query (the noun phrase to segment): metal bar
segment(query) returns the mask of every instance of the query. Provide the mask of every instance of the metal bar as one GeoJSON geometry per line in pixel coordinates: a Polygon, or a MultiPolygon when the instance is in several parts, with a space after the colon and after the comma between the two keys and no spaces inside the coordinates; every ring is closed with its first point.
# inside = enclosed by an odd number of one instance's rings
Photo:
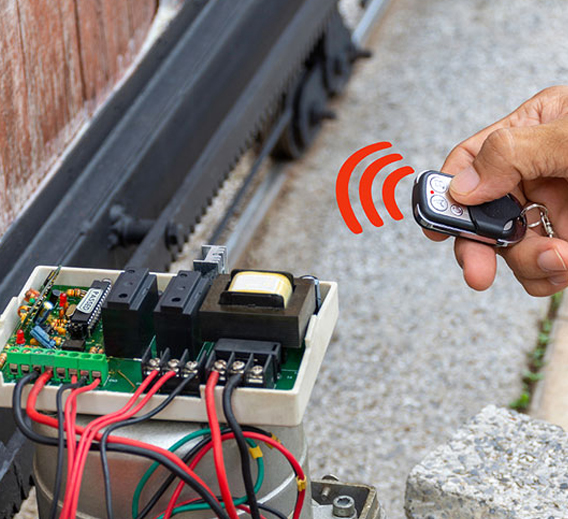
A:
{"type": "Polygon", "coordinates": [[[271,170],[259,186],[237,223],[234,230],[228,239],[225,244],[232,265],[236,265],[254,234],[256,230],[263,220],[275,200],[279,194],[285,182],[287,166],[283,163],[277,163],[271,170]]]}
{"type": "Polygon", "coordinates": [[[392,0],[371,0],[371,1],[366,8],[363,16],[357,25],[352,35],[352,41],[359,47],[366,43],[374,26],[385,12],[391,1],[392,0]]]}

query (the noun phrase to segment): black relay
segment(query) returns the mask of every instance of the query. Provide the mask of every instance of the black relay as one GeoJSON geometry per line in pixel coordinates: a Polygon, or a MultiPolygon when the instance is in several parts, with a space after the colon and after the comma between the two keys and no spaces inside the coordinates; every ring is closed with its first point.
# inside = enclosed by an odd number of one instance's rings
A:
{"type": "Polygon", "coordinates": [[[145,268],[127,268],[117,279],[102,309],[103,331],[106,354],[114,357],[141,358],[154,335],[153,311],[158,300],[157,278],[145,268]]]}
{"type": "Polygon", "coordinates": [[[195,359],[201,348],[201,342],[198,336],[197,318],[199,309],[212,282],[212,278],[196,271],[180,271],[169,283],[161,297],[154,311],[154,319],[157,349],[158,353],[163,353],[168,347],[173,358],[180,358],[184,351],[189,350],[190,358],[195,359]]]}

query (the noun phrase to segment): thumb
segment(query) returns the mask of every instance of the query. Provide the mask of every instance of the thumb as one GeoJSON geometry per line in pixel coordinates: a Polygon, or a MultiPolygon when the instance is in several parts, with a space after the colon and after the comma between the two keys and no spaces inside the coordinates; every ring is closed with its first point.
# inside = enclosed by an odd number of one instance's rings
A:
{"type": "Polygon", "coordinates": [[[450,192],[453,198],[466,205],[474,205],[497,199],[511,192],[523,180],[531,180],[543,177],[561,177],[568,178],[568,125],[566,119],[549,124],[518,128],[502,128],[492,132],[484,142],[472,165],[459,172],[450,183],[450,192]]]}

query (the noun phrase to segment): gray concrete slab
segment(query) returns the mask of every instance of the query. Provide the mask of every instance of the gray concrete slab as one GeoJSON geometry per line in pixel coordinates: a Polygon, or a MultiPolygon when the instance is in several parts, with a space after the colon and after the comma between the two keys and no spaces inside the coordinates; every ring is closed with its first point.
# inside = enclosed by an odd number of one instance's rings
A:
{"type": "MultiPolygon", "coordinates": [[[[528,297],[501,262],[495,287],[482,294],[466,288],[453,257],[451,243],[435,244],[425,239],[412,219],[409,201],[412,178],[403,179],[397,190],[397,200],[406,218],[400,222],[390,220],[380,202],[380,180],[373,190],[379,212],[385,219],[385,226],[377,230],[365,222],[363,235],[353,236],[342,222],[335,202],[334,185],[336,174],[343,161],[360,146],[389,139],[415,170],[439,167],[454,144],[515,108],[520,102],[547,86],[565,81],[568,65],[568,10],[562,1],[513,0],[508,2],[435,0],[396,0],[371,42],[374,59],[360,63],[346,93],[335,102],[339,119],[328,124],[304,159],[294,165],[284,192],[263,226],[243,265],[288,270],[299,274],[310,273],[340,282],[341,319],[314,392],[306,420],[314,477],[331,471],[343,479],[375,484],[391,519],[403,518],[404,483],[410,468],[489,402],[505,406],[521,392],[520,375],[525,365],[525,353],[535,345],[538,321],[549,301],[528,297]]],[[[352,182],[352,201],[356,196],[359,168],[352,182]]]]}
{"type": "Polygon", "coordinates": [[[536,387],[531,404],[530,413],[533,417],[545,420],[559,426],[568,432],[568,379],[566,375],[568,371],[568,321],[566,317],[568,310],[568,299],[564,298],[553,326],[550,343],[548,344],[544,361],[544,367],[542,371],[543,379],[539,381],[536,387]]]}
{"type": "Polygon", "coordinates": [[[405,505],[408,519],[484,519],[488,517],[496,519],[532,519],[536,518],[557,519],[565,518],[568,507],[568,436],[560,427],[494,406],[488,406],[455,433],[449,441],[432,452],[413,469],[408,479],[405,505]]]}

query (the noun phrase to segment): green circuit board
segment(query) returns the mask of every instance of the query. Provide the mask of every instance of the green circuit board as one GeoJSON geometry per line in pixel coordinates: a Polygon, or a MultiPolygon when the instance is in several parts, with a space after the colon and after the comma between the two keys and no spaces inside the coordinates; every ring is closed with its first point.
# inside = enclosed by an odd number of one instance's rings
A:
{"type": "MultiPolygon", "coordinates": [[[[69,351],[64,348],[65,342],[73,340],[69,330],[69,318],[72,314],[69,310],[77,307],[90,287],[61,285],[54,284],[58,270],[49,275],[42,289],[36,297],[31,297],[18,308],[20,323],[13,332],[0,354],[1,371],[6,382],[13,382],[27,374],[33,369],[39,370],[52,369],[55,373],[49,384],[57,385],[71,381],[72,375],[87,376],[89,380],[100,378],[102,382],[97,389],[100,390],[131,393],[135,391],[143,380],[141,359],[109,357],[105,353],[102,318],[98,321],[86,338],[80,351],[69,351]],[[48,347],[41,343],[31,334],[35,327],[37,337],[37,316],[43,308],[42,304],[50,299],[55,302],[47,315],[42,315],[43,327],[46,337],[42,337],[43,342],[50,341],[48,347]],[[62,309],[55,298],[51,297],[54,291],[67,294],[67,307],[62,309]]],[[[293,388],[305,349],[286,349],[280,372],[275,384],[275,390],[289,390],[293,388]]],[[[215,344],[210,342],[204,342],[198,357],[208,355],[215,344]]],[[[152,351],[156,355],[155,337],[151,342],[152,351]]]]}

